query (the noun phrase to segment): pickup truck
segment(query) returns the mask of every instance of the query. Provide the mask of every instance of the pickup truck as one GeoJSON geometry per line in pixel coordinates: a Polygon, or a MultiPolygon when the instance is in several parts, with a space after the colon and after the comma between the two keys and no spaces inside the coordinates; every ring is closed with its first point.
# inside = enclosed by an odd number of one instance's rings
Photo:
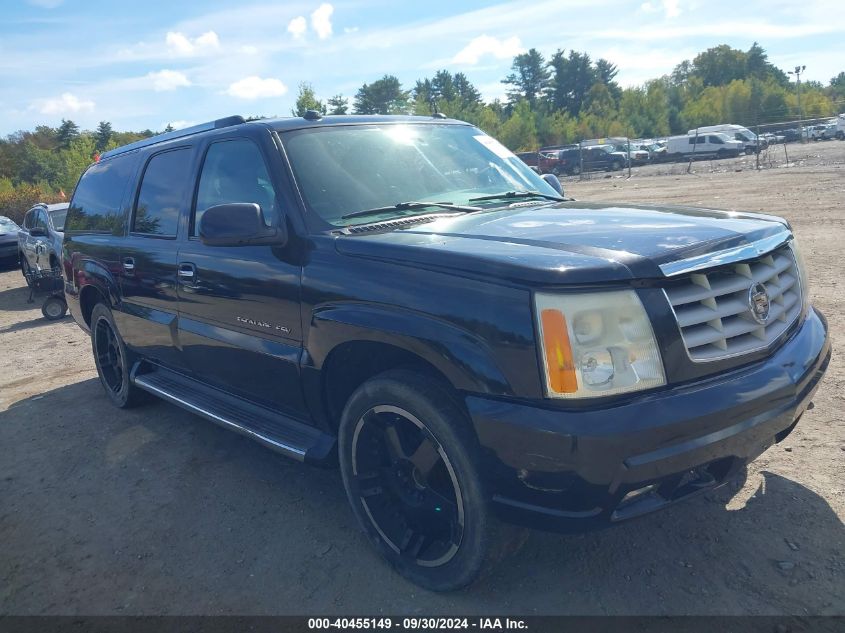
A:
{"type": "Polygon", "coordinates": [[[62,257],[67,301],[77,323],[90,334],[93,356],[106,397],[117,407],[137,406],[152,394],[302,462],[338,466],[352,511],[374,548],[405,577],[427,589],[444,591],[466,586],[521,539],[522,526],[568,531],[613,525],[703,493],[739,477],[748,463],[792,432],[812,399],[831,357],[826,320],[808,301],[806,272],[789,224],[774,216],[694,208],[588,203],[565,198],[555,176],[541,177],[494,139],[469,124],[440,117],[326,116],[310,110],[303,117],[252,121],[233,116],[108,151],[83,174],[72,197],[62,257]]]}

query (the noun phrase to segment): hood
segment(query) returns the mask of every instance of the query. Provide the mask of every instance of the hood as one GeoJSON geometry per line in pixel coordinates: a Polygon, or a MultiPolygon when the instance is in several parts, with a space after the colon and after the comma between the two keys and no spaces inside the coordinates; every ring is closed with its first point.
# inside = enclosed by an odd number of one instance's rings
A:
{"type": "Polygon", "coordinates": [[[400,230],[339,236],[336,241],[337,250],[345,255],[375,258],[488,275],[529,283],[546,284],[588,284],[663,277],[660,264],[746,244],[782,232],[786,222],[773,216],[686,207],[599,204],[570,202],[506,208],[446,218],[400,230]]]}

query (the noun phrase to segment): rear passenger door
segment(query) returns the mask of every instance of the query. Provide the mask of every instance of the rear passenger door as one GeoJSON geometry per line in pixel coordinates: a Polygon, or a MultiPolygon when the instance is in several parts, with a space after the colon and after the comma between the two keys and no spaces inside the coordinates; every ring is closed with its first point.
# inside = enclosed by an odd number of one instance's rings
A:
{"type": "Polygon", "coordinates": [[[189,235],[180,248],[178,267],[179,336],[194,373],[205,382],[225,391],[297,417],[303,417],[305,410],[299,380],[298,365],[302,347],[300,319],[300,257],[294,247],[256,246],[222,247],[204,245],[199,238],[199,225],[203,212],[211,206],[241,202],[260,204],[267,224],[285,221],[271,166],[280,156],[268,137],[249,138],[235,135],[213,138],[205,148],[188,228],[189,235]]]}
{"type": "Polygon", "coordinates": [[[119,325],[125,342],[146,357],[176,370],[187,370],[187,364],[179,348],[177,324],[178,311],[176,286],[177,272],[177,254],[180,220],[190,202],[193,179],[192,166],[194,148],[189,145],[167,149],[150,154],[143,166],[130,211],[128,234],[124,241],[121,254],[120,273],[123,317],[127,323],[119,325]]]}

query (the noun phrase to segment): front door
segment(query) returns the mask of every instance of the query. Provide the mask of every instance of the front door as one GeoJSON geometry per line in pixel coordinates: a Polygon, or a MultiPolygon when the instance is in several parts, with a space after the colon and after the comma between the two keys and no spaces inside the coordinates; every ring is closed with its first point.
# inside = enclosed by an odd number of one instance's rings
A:
{"type": "Polygon", "coordinates": [[[35,207],[28,212],[24,222],[25,236],[23,247],[24,256],[30,268],[34,270],[45,269],[49,269],[48,256],[48,221],[46,212],[43,208],[35,207]],[[31,235],[34,228],[40,234],[43,230],[43,234],[37,235],[31,235]]]}
{"type": "Polygon", "coordinates": [[[126,343],[145,357],[177,370],[187,369],[184,357],[179,349],[177,326],[177,253],[180,218],[190,199],[192,175],[191,171],[192,147],[180,147],[153,154],[145,165],[132,209],[128,235],[122,245],[120,271],[122,302],[118,325],[126,343]]]}
{"type": "Polygon", "coordinates": [[[180,248],[178,265],[179,337],[190,366],[199,378],[223,390],[295,416],[302,416],[305,411],[299,380],[299,360],[302,349],[299,301],[301,266],[291,248],[264,246],[220,247],[203,245],[198,236],[200,219],[205,209],[219,204],[243,202],[260,204],[267,222],[281,221],[282,209],[268,169],[267,151],[273,151],[271,147],[262,148],[259,141],[241,137],[217,139],[208,145],[203,161],[188,230],[189,237],[180,248]]]}

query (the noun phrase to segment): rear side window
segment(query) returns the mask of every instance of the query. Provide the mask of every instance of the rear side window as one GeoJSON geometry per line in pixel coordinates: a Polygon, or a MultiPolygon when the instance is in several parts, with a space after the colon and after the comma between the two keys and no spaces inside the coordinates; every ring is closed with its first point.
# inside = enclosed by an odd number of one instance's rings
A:
{"type": "Polygon", "coordinates": [[[77,231],[106,232],[122,235],[124,228],[124,221],[121,206],[127,184],[134,173],[136,154],[125,154],[95,164],[88,168],[79,182],[72,198],[66,223],[66,230],[70,232],[77,231]]]}
{"type": "Polygon", "coordinates": [[[132,223],[132,232],[159,236],[176,237],[180,211],[190,187],[191,148],[182,148],[176,150],[168,151],[154,155],[148,163],[141,182],[132,223]]]}
{"type": "Polygon", "coordinates": [[[191,235],[197,237],[200,218],[207,208],[227,203],[256,203],[260,205],[266,222],[270,223],[276,212],[275,191],[259,148],[254,142],[246,139],[237,139],[216,142],[210,145],[204,161],[198,187],[195,216],[192,225],[191,235]]]}

